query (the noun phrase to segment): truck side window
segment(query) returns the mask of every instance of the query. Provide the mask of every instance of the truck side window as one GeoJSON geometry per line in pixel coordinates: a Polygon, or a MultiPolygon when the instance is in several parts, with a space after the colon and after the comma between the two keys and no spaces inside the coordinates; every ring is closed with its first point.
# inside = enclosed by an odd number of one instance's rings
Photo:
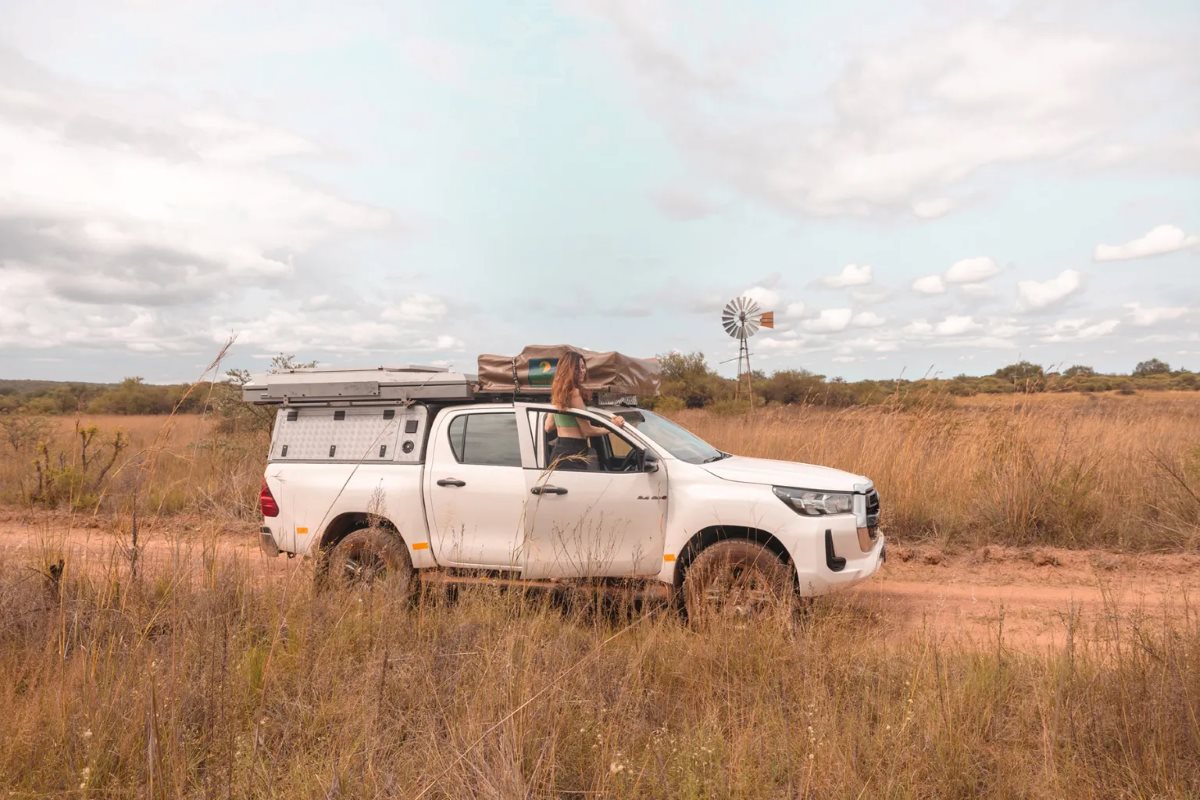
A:
{"type": "Polygon", "coordinates": [[[463,464],[522,467],[515,416],[515,413],[474,413],[460,415],[451,421],[448,432],[451,448],[457,461],[463,464]]]}
{"type": "MultiPolygon", "coordinates": [[[[585,471],[598,472],[615,472],[628,471],[624,460],[634,448],[628,440],[611,430],[604,435],[592,437],[588,440],[590,449],[586,462],[587,466],[585,471]]],[[[551,437],[548,431],[543,440],[543,447],[538,466],[543,467],[549,463],[552,448],[551,437]]],[[[535,421],[534,431],[545,425],[546,418],[550,415],[545,412],[533,412],[535,421]]],[[[560,416],[578,416],[574,413],[560,416]]]]}

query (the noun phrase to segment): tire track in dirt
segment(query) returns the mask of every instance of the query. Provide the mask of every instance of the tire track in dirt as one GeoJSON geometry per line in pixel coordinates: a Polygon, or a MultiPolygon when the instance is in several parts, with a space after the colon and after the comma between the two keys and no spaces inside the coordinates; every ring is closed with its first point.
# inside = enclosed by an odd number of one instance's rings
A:
{"type": "MultiPolygon", "coordinates": [[[[1070,630],[1097,632],[1116,623],[1148,623],[1159,618],[1200,612],[1200,556],[1188,554],[1118,554],[1104,551],[990,547],[949,556],[936,549],[889,546],[893,555],[878,575],[847,592],[819,601],[818,607],[840,608],[865,619],[886,637],[925,629],[939,637],[1018,646],[1028,649],[1062,644],[1070,630]]],[[[109,520],[82,519],[54,513],[0,512],[0,563],[38,569],[61,554],[71,567],[93,570],[128,568],[129,521],[120,526],[109,520]]],[[[197,517],[179,516],[146,521],[140,528],[140,562],[146,567],[189,563],[200,569],[206,558],[232,559],[247,567],[277,578],[297,578],[306,568],[302,559],[269,558],[259,553],[257,527],[252,523],[217,523],[197,517]]]]}

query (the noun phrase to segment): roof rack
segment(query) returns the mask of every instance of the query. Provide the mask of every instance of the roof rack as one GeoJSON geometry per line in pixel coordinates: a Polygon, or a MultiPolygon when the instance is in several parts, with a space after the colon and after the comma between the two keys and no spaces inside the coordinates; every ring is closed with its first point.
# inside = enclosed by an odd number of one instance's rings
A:
{"type": "Polygon", "coordinates": [[[404,402],[417,400],[434,401],[463,401],[475,398],[476,375],[448,371],[445,367],[426,365],[404,365],[371,369],[294,369],[254,376],[242,387],[244,401],[259,405],[325,404],[333,402],[349,404],[368,404],[404,402]]]}

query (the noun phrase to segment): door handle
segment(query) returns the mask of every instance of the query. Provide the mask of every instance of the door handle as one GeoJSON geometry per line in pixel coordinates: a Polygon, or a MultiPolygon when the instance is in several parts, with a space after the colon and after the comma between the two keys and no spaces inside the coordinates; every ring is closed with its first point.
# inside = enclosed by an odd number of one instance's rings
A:
{"type": "Polygon", "coordinates": [[[569,491],[565,488],[548,485],[532,486],[531,493],[535,495],[551,494],[560,495],[565,495],[569,491]]]}
{"type": "Polygon", "coordinates": [[[454,478],[444,478],[436,481],[438,486],[447,487],[462,487],[466,485],[464,481],[454,478]]]}

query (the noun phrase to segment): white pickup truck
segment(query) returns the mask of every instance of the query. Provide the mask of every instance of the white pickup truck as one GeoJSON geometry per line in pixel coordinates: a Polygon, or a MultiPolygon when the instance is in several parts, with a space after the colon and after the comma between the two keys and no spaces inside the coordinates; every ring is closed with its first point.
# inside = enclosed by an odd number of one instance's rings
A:
{"type": "Polygon", "coordinates": [[[541,582],[584,578],[643,579],[671,589],[685,614],[750,614],[766,604],[823,593],[859,582],[876,572],[885,556],[878,495],[868,478],[821,466],[744,457],[722,452],[663,416],[637,408],[596,407],[575,413],[607,432],[591,440],[592,454],[580,470],[549,465],[552,405],[543,403],[485,401],[470,392],[470,377],[423,366],[386,370],[298,370],[257,380],[244,387],[248,401],[279,405],[260,500],[262,512],[261,546],[269,554],[314,554],[326,576],[341,580],[377,580],[384,576],[408,588],[422,578],[486,577],[541,582]],[[625,418],[624,428],[611,423],[614,412],[625,418]]]}

